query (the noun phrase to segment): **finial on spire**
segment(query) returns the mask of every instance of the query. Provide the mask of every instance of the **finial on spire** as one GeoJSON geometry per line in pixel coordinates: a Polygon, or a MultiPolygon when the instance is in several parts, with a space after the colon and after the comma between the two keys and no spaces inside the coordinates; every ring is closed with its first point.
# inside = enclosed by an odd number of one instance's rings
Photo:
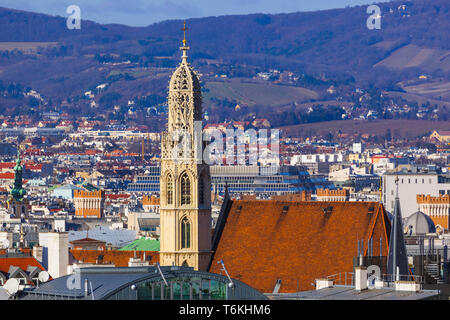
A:
{"type": "Polygon", "coordinates": [[[187,29],[186,25],[186,21],[184,21],[184,25],[183,29],[182,29],[184,33],[183,46],[186,46],[186,33],[187,29]]]}
{"type": "Polygon", "coordinates": [[[183,53],[182,57],[183,61],[186,61],[187,59],[187,50],[191,49],[185,44],[187,43],[186,38],[186,31],[189,29],[186,26],[186,21],[184,21],[184,25],[182,29],[184,33],[184,37],[182,43],[183,41],[183,46],[179,48],[183,51],[183,53]]]}

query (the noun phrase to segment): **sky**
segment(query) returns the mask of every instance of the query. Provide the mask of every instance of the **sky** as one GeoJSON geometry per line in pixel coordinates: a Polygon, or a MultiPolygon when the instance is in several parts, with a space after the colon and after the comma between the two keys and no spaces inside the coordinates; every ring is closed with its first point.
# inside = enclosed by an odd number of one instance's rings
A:
{"type": "MultiPolygon", "coordinates": [[[[91,20],[102,24],[115,23],[133,26],[146,26],[160,21],[172,19],[185,19],[212,16],[216,16],[236,14],[265,13],[273,14],[278,13],[285,13],[301,11],[311,11],[335,8],[343,8],[347,6],[368,5],[374,0],[0,0],[0,6],[3,7],[62,16],[70,16],[65,12],[70,5],[76,5],[80,7],[82,20],[91,20]]],[[[379,0],[376,2],[386,2],[386,0],[379,0]]]]}

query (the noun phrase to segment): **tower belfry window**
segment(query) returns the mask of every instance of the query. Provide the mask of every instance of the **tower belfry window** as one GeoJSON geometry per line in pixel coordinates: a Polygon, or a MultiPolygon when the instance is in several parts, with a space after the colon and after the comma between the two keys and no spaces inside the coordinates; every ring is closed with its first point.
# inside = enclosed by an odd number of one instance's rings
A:
{"type": "Polygon", "coordinates": [[[186,172],[181,177],[181,205],[184,205],[192,203],[191,202],[191,191],[190,180],[186,172]]]}
{"type": "Polygon", "coordinates": [[[172,176],[169,174],[167,177],[167,204],[173,204],[173,183],[172,176]]]}
{"type": "Polygon", "coordinates": [[[189,221],[185,216],[181,222],[181,248],[190,248],[190,225],[189,221]]]}

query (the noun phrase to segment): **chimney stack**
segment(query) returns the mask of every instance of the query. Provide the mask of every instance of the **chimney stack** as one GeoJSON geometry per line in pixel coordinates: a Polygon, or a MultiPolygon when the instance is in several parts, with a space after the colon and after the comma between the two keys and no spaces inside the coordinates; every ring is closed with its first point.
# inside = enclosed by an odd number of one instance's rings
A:
{"type": "Polygon", "coordinates": [[[355,267],[355,290],[360,291],[362,291],[368,289],[367,282],[367,268],[363,266],[357,266],[359,267],[355,267]]]}
{"type": "Polygon", "coordinates": [[[85,279],[84,284],[84,289],[85,297],[87,297],[89,293],[88,290],[88,279],[85,279]]]}
{"type": "Polygon", "coordinates": [[[322,279],[316,279],[315,282],[316,286],[316,290],[320,290],[320,289],[333,287],[334,281],[330,279],[320,278],[322,279]]]}

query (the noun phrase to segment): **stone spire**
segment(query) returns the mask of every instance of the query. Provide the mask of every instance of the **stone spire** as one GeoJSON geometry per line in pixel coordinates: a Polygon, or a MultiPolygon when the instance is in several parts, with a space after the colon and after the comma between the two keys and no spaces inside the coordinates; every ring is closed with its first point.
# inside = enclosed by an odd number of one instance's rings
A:
{"type": "MultiPolygon", "coordinates": [[[[182,40],[183,46],[179,48],[183,53],[181,62],[171,77],[169,84],[169,91],[168,104],[169,108],[168,117],[168,131],[171,135],[178,130],[184,130],[190,133],[193,138],[194,134],[194,121],[202,121],[202,101],[200,80],[198,75],[193,68],[187,61],[187,51],[189,50],[186,39],[186,35],[184,35],[184,39],[182,40]]],[[[185,34],[187,29],[185,24],[182,30],[183,30],[185,34]]]]}
{"type": "Polygon", "coordinates": [[[395,281],[396,280],[397,270],[398,266],[399,275],[404,276],[409,274],[405,243],[404,240],[400,204],[398,192],[398,182],[399,180],[398,175],[395,181],[396,185],[396,194],[393,218],[391,225],[391,229],[389,241],[389,249],[387,265],[387,273],[391,275],[395,281]]]}

